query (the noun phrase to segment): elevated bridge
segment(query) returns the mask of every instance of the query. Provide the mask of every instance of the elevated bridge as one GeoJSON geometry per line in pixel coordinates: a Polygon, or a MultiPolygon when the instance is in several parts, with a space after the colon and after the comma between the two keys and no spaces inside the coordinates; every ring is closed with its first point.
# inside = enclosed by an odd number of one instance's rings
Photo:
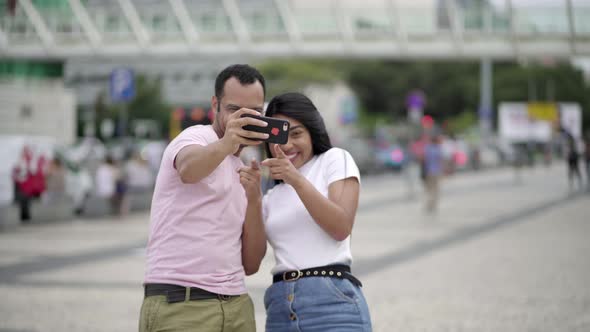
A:
{"type": "Polygon", "coordinates": [[[431,58],[438,59],[475,58],[508,59],[546,56],[564,58],[590,55],[590,0],[367,0],[361,1],[335,0],[160,0],[0,0],[0,57],[35,58],[104,58],[150,56],[173,57],[201,56],[308,57],[321,56],[375,58],[431,58]]]}

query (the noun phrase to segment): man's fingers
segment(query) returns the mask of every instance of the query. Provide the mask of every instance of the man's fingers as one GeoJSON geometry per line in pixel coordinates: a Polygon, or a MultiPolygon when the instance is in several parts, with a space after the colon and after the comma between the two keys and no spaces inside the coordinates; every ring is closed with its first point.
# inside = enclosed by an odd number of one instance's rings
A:
{"type": "Polygon", "coordinates": [[[260,169],[259,164],[256,160],[256,159],[253,158],[251,161],[251,168],[255,170],[259,170],[260,169]]]}
{"type": "Polygon", "coordinates": [[[278,144],[277,143],[274,147],[275,153],[277,158],[280,159],[285,159],[287,158],[285,154],[281,148],[280,148],[278,144]]]}
{"type": "Polygon", "coordinates": [[[235,121],[238,125],[238,126],[242,127],[247,125],[251,125],[260,127],[264,127],[268,126],[268,123],[264,121],[250,117],[244,117],[236,120],[235,121]]]}
{"type": "Polygon", "coordinates": [[[247,146],[259,145],[265,142],[261,140],[251,139],[243,137],[238,137],[236,143],[242,145],[249,145],[247,146]]]}
{"type": "Polygon", "coordinates": [[[246,108],[241,108],[235,112],[232,113],[231,116],[234,116],[238,118],[242,116],[244,114],[249,114],[257,116],[261,116],[262,114],[258,111],[252,109],[246,108]]]}
{"type": "Polygon", "coordinates": [[[264,133],[260,133],[252,131],[245,130],[243,129],[239,129],[236,133],[240,136],[245,138],[252,139],[259,139],[263,140],[268,138],[269,136],[268,134],[264,133]]]}

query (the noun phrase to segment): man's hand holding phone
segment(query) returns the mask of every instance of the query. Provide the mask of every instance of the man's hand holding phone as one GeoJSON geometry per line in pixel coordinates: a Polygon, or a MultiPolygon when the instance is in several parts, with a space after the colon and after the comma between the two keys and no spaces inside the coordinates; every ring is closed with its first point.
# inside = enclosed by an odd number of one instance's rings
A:
{"type": "Polygon", "coordinates": [[[228,151],[232,154],[236,153],[239,149],[241,145],[246,145],[251,146],[260,144],[270,136],[266,133],[262,133],[246,130],[243,127],[248,125],[260,127],[266,127],[268,124],[264,121],[251,117],[242,117],[246,114],[257,116],[261,115],[257,111],[245,108],[242,108],[230,115],[226,124],[224,136],[221,139],[224,145],[228,147],[228,151]]]}
{"type": "Polygon", "coordinates": [[[262,116],[260,115],[244,114],[240,117],[252,117],[264,121],[268,125],[263,127],[252,125],[248,125],[243,128],[245,130],[268,134],[268,138],[263,140],[269,143],[282,144],[286,144],[288,141],[288,136],[290,127],[290,123],[286,120],[278,118],[268,117],[262,116]]]}

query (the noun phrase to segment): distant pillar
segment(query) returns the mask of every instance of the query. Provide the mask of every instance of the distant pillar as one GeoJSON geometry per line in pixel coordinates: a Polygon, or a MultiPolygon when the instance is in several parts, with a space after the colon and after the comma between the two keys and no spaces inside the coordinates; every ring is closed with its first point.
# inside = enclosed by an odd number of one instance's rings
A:
{"type": "Polygon", "coordinates": [[[491,131],[492,125],[493,110],[492,99],[493,95],[492,78],[492,60],[488,58],[482,58],[480,66],[480,100],[478,113],[479,117],[479,123],[482,139],[484,142],[491,131]]]}

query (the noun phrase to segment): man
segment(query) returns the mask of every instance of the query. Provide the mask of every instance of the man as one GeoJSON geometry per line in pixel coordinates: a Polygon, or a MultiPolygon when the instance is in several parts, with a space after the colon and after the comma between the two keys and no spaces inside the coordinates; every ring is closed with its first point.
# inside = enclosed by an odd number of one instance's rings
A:
{"type": "Polygon", "coordinates": [[[438,203],[440,187],[439,186],[439,182],[443,172],[443,153],[441,145],[442,141],[442,137],[437,133],[433,133],[428,144],[424,147],[424,159],[425,185],[427,197],[426,208],[427,212],[432,213],[436,211],[438,203]]]}
{"type": "MultiPolygon", "coordinates": [[[[217,112],[213,124],[208,126],[194,126],[186,129],[167,146],[157,178],[152,202],[150,234],[147,249],[147,262],[145,280],[145,294],[140,317],[140,331],[203,331],[208,332],[255,331],[254,310],[251,299],[246,293],[244,277],[256,272],[266,249],[263,227],[260,208],[261,193],[250,185],[245,193],[237,171],[245,168],[238,156],[244,146],[259,144],[269,135],[242,130],[245,125],[266,126],[265,122],[241,115],[248,114],[259,115],[263,109],[265,90],[265,80],[257,70],[247,65],[232,65],[221,72],[216,79],[211,105],[217,112]]],[[[251,167],[258,170],[257,164],[253,161],[251,167]]]]}

